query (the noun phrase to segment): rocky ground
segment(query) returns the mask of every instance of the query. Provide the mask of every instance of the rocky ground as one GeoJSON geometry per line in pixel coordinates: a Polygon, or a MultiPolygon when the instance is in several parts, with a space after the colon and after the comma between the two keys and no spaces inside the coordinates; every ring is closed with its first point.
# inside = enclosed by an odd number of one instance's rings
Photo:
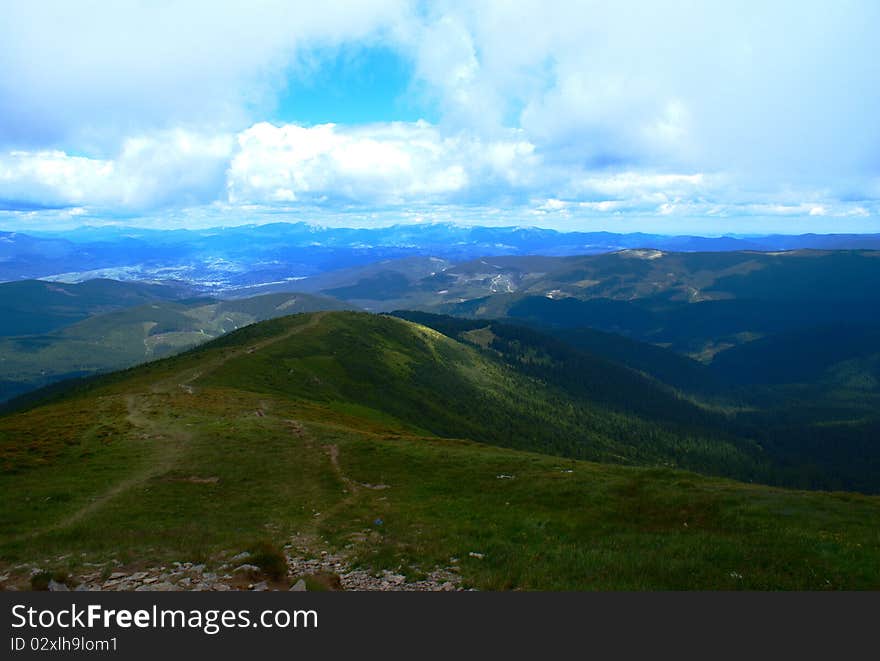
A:
{"type": "MultiPolygon", "coordinates": [[[[300,591],[323,590],[370,591],[454,591],[463,589],[454,558],[448,567],[435,569],[416,580],[407,580],[406,575],[386,570],[376,572],[353,567],[345,554],[326,551],[316,552],[294,540],[283,548],[288,570],[286,576],[273,578],[261,567],[251,562],[253,555],[249,551],[232,552],[212,563],[173,562],[167,565],[143,567],[126,566],[119,562],[104,564],[84,563],[80,571],[68,573],[53,572],[45,567],[24,564],[6,568],[0,574],[0,589],[10,590],[93,591],[217,591],[243,590],[258,591],[279,590],[300,591]]],[[[57,564],[61,565],[70,558],[60,557],[57,564]]]]}

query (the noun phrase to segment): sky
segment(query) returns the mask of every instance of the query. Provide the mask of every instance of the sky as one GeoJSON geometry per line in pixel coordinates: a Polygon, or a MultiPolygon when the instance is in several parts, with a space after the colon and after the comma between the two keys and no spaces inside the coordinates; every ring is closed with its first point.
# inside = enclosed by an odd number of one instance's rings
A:
{"type": "Polygon", "coordinates": [[[327,0],[320,3],[277,0],[242,2],[168,0],[68,1],[0,0],[0,230],[32,230],[106,224],[146,227],[206,227],[291,220],[331,226],[368,226],[429,222],[537,226],[565,230],[642,231],[712,235],[731,233],[880,232],[880,59],[877,55],[880,3],[870,0],[616,2],[327,0]]]}

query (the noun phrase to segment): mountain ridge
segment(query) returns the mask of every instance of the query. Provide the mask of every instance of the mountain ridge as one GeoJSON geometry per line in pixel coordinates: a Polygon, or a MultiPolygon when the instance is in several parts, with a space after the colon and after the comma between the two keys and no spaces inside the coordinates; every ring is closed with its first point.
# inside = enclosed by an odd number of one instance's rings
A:
{"type": "MultiPolygon", "coordinates": [[[[31,567],[63,568],[72,575],[84,573],[83,561],[99,567],[130,567],[133,556],[146,567],[197,559],[221,576],[230,558],[262,539],[279,548],[287,543],[313,555],[340,554],[354,567],[401,572],[411,581],[436,571],[459,573],[463,586],[488,589],[695,589],[863,588],[880,586],[875,538],[880,509],[878,497],[798,492],[730,481],[667,468],[590,463],[461,440],[463,413],[474,427],[509,420],[502,396],[511,389],[520,393],[525,381],[477,350],[403,320],[361,313],[319,312],[255,323],[179,355],[97,379],[46,404],[0,417],[0,485],[10,497],[0,503],[0,564],[13,582],[26,580],[31,567]],[[473,399],[466,383],[486,384],[497,383],[498,415],[473,402],[457,411],[441,411],[444,406],[473,399]],[[376,390],[393,372],[406,388],[381,395],[376,390]],[[423,371],[429,362],[437,367],[427,381],[423,371]]],[[[547,424],[559,425],[561,408],[552,406],[547,424]]]]}

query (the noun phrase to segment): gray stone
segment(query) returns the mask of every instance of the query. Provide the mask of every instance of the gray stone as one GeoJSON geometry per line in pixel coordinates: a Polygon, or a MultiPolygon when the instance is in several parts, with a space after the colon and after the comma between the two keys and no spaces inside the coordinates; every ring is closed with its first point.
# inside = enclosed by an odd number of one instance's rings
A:
{"type": "Polygon", "coordinates": [[[135,589],[135,591],[173,591],[176,589],[174,585],[170,583],[164,582],[159,583],[147,584],[142,585],[135,589]]]}
{"type": "Polygon", "coordinates": [[[289,591],[307,591],[306,583],[303,579],[299,579],[290,589],[289,591]]]}
{"type": "Polygon", "coordinates": [[[52,592],[59,592],[70,591],[67,585],[63,583],[57,582],[53,580],[50,580],[48,586],[48,590],[52,592]]]}
{"type": "Polygon", "coordinates": [[[258,573],[261,571],[259,567],[255,565],[249,564],[243,564],[233,569],[233,574],[242,572],[253,573],[258,573]]]}

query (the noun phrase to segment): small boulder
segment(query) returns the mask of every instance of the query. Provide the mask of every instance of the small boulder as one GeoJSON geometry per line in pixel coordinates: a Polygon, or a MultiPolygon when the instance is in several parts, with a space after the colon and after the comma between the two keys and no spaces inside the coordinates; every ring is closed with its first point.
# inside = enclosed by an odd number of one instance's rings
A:
{"type": "Polygon", "coordinates": [[[55,581],[56,580],[50,580],[48,584],[48,590],[52,592],[59,592],[70,591],[68,586],[64,583],[55,581]]]}

